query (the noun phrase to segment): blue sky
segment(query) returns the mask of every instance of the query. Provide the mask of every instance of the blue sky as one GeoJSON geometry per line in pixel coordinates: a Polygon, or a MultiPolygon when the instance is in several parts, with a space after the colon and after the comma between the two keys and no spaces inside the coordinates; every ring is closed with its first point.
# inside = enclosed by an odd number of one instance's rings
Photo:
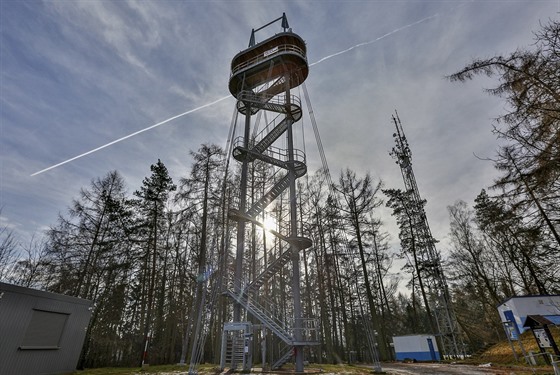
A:
{"type": "MultiPolygon", "coordinates": [[[[191,164],[189,150],[197,150],[201,143],[214,143],[225,146],[235,103],[227,88],[231,58],[248,44],[251,28],[257,28],[286,13],[291,28],[306,41],[311,69],[306,83],[333,179],[346,167],[384,179],[386,187],[403,187],[399,169],[388,154],[393,145],[391,116],[397,109],[413,152],[413,164],[421,195],[428,200],[427,210],[433,233],[445,247],[449,225],[446,207],[461,199],[471,203],[480,190],[490,185],[496,175],[490,162],[478,160],[474,155],[492,157],[498,144],[491,130],[491,120],[505,111],[504,103],[482,91],[494,82],[483,76],[465,84],[448,82],[445,78],[476,58],[508,53],[531,44],[540,22],[559,17],[560,0],[472,1],[451,0],[339,1],[318,0],[298,1],[39,1],[1,0],[0,5],[1,42],[0,89],[0,190],[1,223],[25,238],[46,229],[90,181],[116,168],[125,178],[131,193],[139,187],[151,164],[161,158],[176,181],[187,173],[191,164]],[[160,122],[225,97],[217,103],[40,174],[30,175],[160,122]]],[[[310,171],[320,166],[309,118],[303,118],[310,171]]],[[[257,41],[280,29],[279,24],[257,34],[257,41]]],[[[394,241],[398,238],[391,217],[385,218],[394,241]]]]}

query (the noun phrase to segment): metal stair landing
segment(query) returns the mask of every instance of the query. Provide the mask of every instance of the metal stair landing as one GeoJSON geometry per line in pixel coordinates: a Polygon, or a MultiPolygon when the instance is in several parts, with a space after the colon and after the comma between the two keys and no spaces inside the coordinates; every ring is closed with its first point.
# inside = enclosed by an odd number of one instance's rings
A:
{"type": "Polygon", "coordinates": [[[305,155],[301,150],[295,149],[294,152],[294,160],[289,160],[286,152],[287,151],[270,146],[265,153],[258,152],[255,148],[245,148],[242,144],[242,139],[238,138],[234,143],[233,156],[236,160],[252,162],[257,159],[262,161],[265,163],[270,164],[289,171],[293,170],[297,178],[304,176],[307,172],[307,167],[305,163],[305,155]]]}
{"type": "Polygon", "coordinates": [[[291,345],[294,341],[294,340],[291,334],[286,327],[285,323],[276,318],[269,312],[268,312],[254,300],[249,298],[246,293],[237,294],[231,290],[227,290],[226,293],[233,299],[240,304],[252,315],[256,318],[269,329],[278,337],[286,343],[291,345]]]}
{"type": "MultiPolygon", "coordinates": [[[[242,91],[237,97],[237,108],[239,112],[245,115],[249,106],[252,115],[256,114],[260,110],[265,110],[277,113],[289,115],[294,122],[300,121],[302,114],[300,99],[296,95],[291,95],[289,103],[287,104],[285,99],[269,92],[256,93],[252,91],[242,91]]],[[[282,91],[284,88],[280,85],[276,85],[281,87],[282,91]]]]}

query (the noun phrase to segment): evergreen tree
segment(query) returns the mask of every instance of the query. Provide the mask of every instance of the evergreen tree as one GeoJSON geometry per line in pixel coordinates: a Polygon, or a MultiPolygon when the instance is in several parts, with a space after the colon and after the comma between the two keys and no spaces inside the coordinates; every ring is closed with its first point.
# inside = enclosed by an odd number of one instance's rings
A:
{"type": "Polygon", "coordinates": [[[419,202],[412,197],[412,192],[404,192],[399,189],[387,189],[382,192],[390,198],[385,205],[393,210],[393,216],[396,218],[399,229],[399,237],[401,244],[402,252],[402,256],[408,260],[405,267],[412,271],[412,283],[417,282],[418,289],[421,295],[427,315],[429,318],[429,327],[431,332],[436,332],[436,325],[432,318],[432,314],[429,296],[429,287],[427,283],[429,276],[429,265],[424,264],[428,248],[432,244],[436,242],[431,236],[426,237],[427,233],[420,227],[424,224],[424,211],[425,199],[419,202]]]}
{"type": "MultiPolygon", "coordinates": [[[[143,361],[144,349],[153,332],[153,315],[157,308],[156,295],[157,282],[161,282],[165,269],[159,269],[161,262],[165,259],[164,255],[168,247],[166,236],[168,232],[167,210],[171,192],[175,191],[176,189],[165,165],[159,158],[156,164],[151,165],[150,169],[152,173],[149,177],[144,178],[142,185],[134,194],[137,198],[135,204],[138,209],[139,219],[137,239],[141,242],[140,257],[142,265],[136,287],[140,290],[140,319],[139,323],[143,338],[143,342],[138,348],[138,353],[142,353],[143,361]]],[[[157,303],[164,304],[164,300],[159,300],[157,303]]]]}
{"type": "Polygon", "coordinates": [[[519,49],[508,55],[476,60],[448,78],[453,81],[464,81],[480,74],[497,77],[500,83],[487,91],[491,94],[504,98],[507,104],[508,112],[498,118],[493,129],[496,135],[505,141],[498,151],[498,159],[495,163],[497,168],[503,172],[503,176],[496,181],[495,186],[504,189],[502,195],[509,200],[517,215],[528,221],[539,221],[551,240],[550,246],[556,249],[556,254],[560,253],[560,232],[558,224],[560,219],[560,146],[560,81],[558,73],[560,69],[560,21],[551,20],[535,33],[535,42],[532,49],[519,49]]]}

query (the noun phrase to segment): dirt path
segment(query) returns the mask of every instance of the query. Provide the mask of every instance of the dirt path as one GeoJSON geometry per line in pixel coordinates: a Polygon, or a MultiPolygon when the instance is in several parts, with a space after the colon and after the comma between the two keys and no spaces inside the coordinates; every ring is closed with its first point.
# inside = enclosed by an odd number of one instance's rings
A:
{"type": "Polygon", "coordinates": [[[488,367],[481,367],[473,365],[455,364],[429,363],[382,363],[382,370],[388,374],[397,375],[482,375],[488,375],[490,374],[505,375],[530,374],[530,369],[525,369],[519,372],[513,369],[504,369],[488,367]]]}

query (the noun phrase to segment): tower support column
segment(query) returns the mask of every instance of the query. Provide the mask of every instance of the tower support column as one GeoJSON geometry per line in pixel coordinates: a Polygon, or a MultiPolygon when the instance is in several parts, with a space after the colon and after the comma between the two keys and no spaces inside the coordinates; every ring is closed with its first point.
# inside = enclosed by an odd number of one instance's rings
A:
{"type": "MultiPolygon", "coordinates": [[[[293,245],[291,254],[292,260],[292,287],[294,310],[294,323],[293,327],[294,331],[294,340],[296,344],[294,345],[295,359],[295,372],[304,372],[304,346],[300,345],[303,340],[302,335],[302,310],[300,288],[300,267],[299,248],[293,245]]],[[[296,179],[294,168],[294,145],[292,124],[287,128],[288,153],[291,166],[289,173],[289,188],[290,210],[290,236],[295,239],[298,236],[297,229],[297,202],[296,179]]],[[[286,93],[286,101],[289,106],[290,99],[290,90],[288,86],[286,93]]]]}
{"type": "MultiPolygon", "coordinates": [[[[237,223],[236,259],[236,264],[234,278],[234,290],[237,295],[241,294],[241,287],[243,272],[243,263],[245,243],[245,232],[246,222],[240,219],[237,223]]],[[[242,213],[246,210],[247,191],[248,162],[246,158],[242,163],[240,187],[240,195],[239,208],[242,213]]],[[[248,148],[250,137],[251,113],[250,104],[247,104],[247,111],[245,115],[244,143],[244,147],[248,148]]],[[[233,322],[241,322],[241,315],[242,307],[238,302],[234,302],[234,313],[233,322]]]]}

